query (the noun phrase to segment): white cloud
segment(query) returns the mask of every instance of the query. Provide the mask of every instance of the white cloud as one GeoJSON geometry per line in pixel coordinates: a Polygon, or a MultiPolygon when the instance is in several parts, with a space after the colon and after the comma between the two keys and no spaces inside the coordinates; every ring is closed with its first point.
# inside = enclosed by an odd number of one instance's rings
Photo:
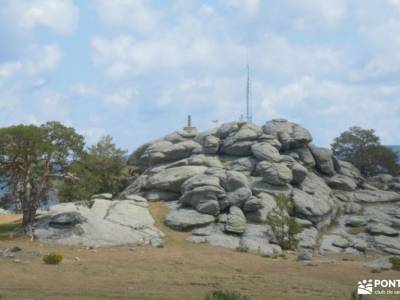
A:
{"type": "Polygon", "coordinates": [[[112,28],[126,28],[141,33],[148,33],[155,30],[158,24],[159,13],[149,5],[150,1],[142,0],[100,0],[92,0],[91,2],[102,22],[106,25],[112,28]]]}
{"type": "Polygon", "coordinates": [[[239,45],[227,43],[222,43],[213,37],[192,35],[178,30],[166,34],[163,38],[139,40],[129,36],[120,36],[109,39],[101,37],[96,37],[92,39],[93,56],[94,63],[105,68],[105,72],[107,76],[117,79],[129,76],[149,75],[152,72],[173,72],[187,66],[211,67],[215,70],[222,66],[235,65],[239,58],[244,58],[245,54],[245,48],[239,45]]]}
{"type": "Polygon", "coordinates": [[[66,96],[58,92],[53,90],[47,89],[40,92],[34,95],[34,100],[37,105],[37,116],[44,122],[51,120],[64,121],[68,120],[69,110],[68,100],[66,96]]]}
{"type": "Polygon", "coordinates": [[[99,91],[98,90],[95,86],[84,83],[77,83],[70,88],[70,91],[75,94],[82,96],[95,96],[99,95],[99,91]]]}
{"type": "Polygon", "coordinates": [[[136,90],[129,88],[125,89],[122,89],[118,90],[113,93],[109,94],[104,97],[104,102],[111,105],[116,106],[126,106],[132,103],[138,93],[136,90]]]}
{"type": "Polygon", "coordinates": [[[213,6],[208,4],[202,4],[198,10],[198,14],[201,16],[210,16],[214,14],[215,14],[215,10],[213,6]]]}
{"type": "Polygon", "coordinates": [[[100,138],[108,134],[106,129],[104,128],[93,126],[89,126],[87,127],[79,128],[77,131],[77,132],[85,137],[86,141],[89,145],[92,144],[94,144],[100,140],[100,138]]]}
{"type": "Polygon", "coordinates": [[[62,52],[59,46],[55,44],[50,44],[42,46],[34,46],[32,51],[34,52],[33,57],[27,60],[24,64],[24,68],[28,73],[32,75],[36,75],[44,72],[51,71],[59,64],[62,58],[62,52]]]}
{"type": "Polygon", "coordinates": [[[360,24],[359,31],[366,39],[368,46],[371,51],[371,54],[361,68],[352,71],[352,79],[356,81],[372,79],[371,80],[393,78],[400,75],[400,36],[394,33],[400,32],[400,22],[399,20],[400,14],[397,13],[393,15],[387,15],[385,19],[381,16],[371,20],[368,18],[373,18],[372,14],[369,16],[363,14],[360,24]]]}
{"type": "Polygon", "coordinates": [[[250,61],[254,64],[256,68],[269,72],[275,76],[279,75],[284,78],[289,78],[307,75],[316,76],[316,75],[323,76],[330,75],[330,76],[339,74],[342,76],[346,66],[346,57],[342,50],[316,44],[296,44],[292,42],[286,37],[271,33],[267,33],[254,49],[250,49],[251,53],[250,61]]]}
{"type": "Polygon", "coordinates": [[[23,64],[19,61],[14,61],[12,62],[8,62],[1,64],[0,65],[0,78],[8,78],[12,77],[12,76],[23,68],[23,64]]]}
{"type": "Polygon", "coordinates": [[[8,10],[7,13],[11,20],[15,21],[18,27],[22,30],[33,30],[39,27],[46,27],[58,33],[65,34],[71,33],[76,28],[79,15],[79,10],[72,0],[9,0],[8,10]]]}
{"type": "Polygon", "coordinates": [[[62,54],[61,50],[59,46],[55,44],[48,44],[46,45],[34,45],[29,48],[25,56],[19,60],[6,62],[0,65],[0,78],[4,78],[7,79],[12,77],[19,73],[23,73],[24,75],[35,76],[54,70],[55,68],[60,62],[62,58],[62,54]]]}
{"type": "Polygon", "coordinates": [[[286,0],[286,2],[287,6],[282,6],[287,10],[291,11],[293,15],[292,25],[297,29],[304,30],[308,29],[319,30],[336,28],[345,17],[348,9],[348,1],[346,0],[286,0]]]}
{"type": "Polygon", "coordinates": [[[298,80],[285,84],[276,89],[269,88],[265,90],[259,113],[265,113],[272,117],[286,117],[305,125],[313,123],[314,131],[319,138],[318,142],[327,146],[337,134],[355,124],[366,128],[375,128],[385,144],[395,142],[397,138],[395,128],[400,126],[400,121],[397,117],[400,112],[400,102],[397,97],[400,91],[400,86],[375,86],[355,85],[327,80],[321,80],[310,77],[304,77],[298,80]],[[317,121],[318,126],[314,126],[317,121]]]}
{"type": "Polygon", "coordinates": [[[253,16],[259,13],[261,2],[261,0],[221,0],[222,3],[232,7],[238,10],[239,12],[242,11],[248,15],[253,16]]]}

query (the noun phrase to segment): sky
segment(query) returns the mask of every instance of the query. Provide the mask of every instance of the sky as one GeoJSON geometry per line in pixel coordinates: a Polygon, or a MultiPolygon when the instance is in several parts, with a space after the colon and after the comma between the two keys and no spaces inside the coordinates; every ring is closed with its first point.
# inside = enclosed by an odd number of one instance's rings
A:
{"type": "Polygon", "coordinates": [[[208,129],[219,123],[239,120],[245,113],[246,79],[246,63],[250,63],[253,121],[260,126],[272,118],[284,118],[298,123],[310,130],[317,145],[329,146],[333,138],[353,125],[375,129],[384,144],[400,144],[400,18],[400,0],[223,0],[207,1],[185,0],[2,0],[0,6],[0,126],[19,124],[41,124],[47,121],[56,120],[73,127],[86,138],[88,144],[95,143],[103,135],[110,134],[118,146],[131,151],[141,144],[182,128],[186,122],[186,116],[190,113],[194,125],[200,130],[208,129]]]}

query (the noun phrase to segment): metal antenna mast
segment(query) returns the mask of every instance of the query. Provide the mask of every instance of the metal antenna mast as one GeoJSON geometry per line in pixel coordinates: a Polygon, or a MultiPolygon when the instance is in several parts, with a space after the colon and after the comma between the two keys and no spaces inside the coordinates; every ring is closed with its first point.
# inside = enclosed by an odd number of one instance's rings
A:
{"type": "Polygon", "coordinates": [[[252,113],[251,94],[251,89],[250,70],[249,65],[247,62],[247,77],[246,96],[246,122],[248,123],[252,123],[252,113]]]}

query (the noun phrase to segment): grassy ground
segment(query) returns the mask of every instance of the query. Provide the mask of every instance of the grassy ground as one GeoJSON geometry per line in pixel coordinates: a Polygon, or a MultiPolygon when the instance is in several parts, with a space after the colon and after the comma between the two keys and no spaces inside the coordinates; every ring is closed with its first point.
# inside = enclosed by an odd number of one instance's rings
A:
{"type": "MultiPolygon", "coordinates": [[[[105,299],[161,299],[202,300],[207,293],[215,289],[227,289],[237,291],[254,299],[304,300],[323,299],[350,299],[350,295],[359,280],[372,278],[391,279],[399,278],[400,273],[392,271],[376,274],[371,273],[361,265],[365,257],[358,260],[343,260],[343,256],[315,258],[318,262],[317,266],[307,266],[291,257],[274,259],[261,257],[255,254],[243,253],[202,245],[196,245],[183,240],[188,234],[173,231],[163,225],[162,220],[166,212],[166,208],[152,203],[151,211],[159,226],[167,235],[164,248],[141,247],[134,249],[127,247],[114,247],[94,250],[86,248],[44,244],[21,238],[17,238],[0,241],[0,249],[19,245],[24,251],[17,253],[18,263],[8,258],[0,258],[0,299],[37,300],[80,299],[78,300],[105,299]],[[53,251],[64,254],[65,260],[58,266],[44,265],[41,259],[43,255],[53,251]]],[[[393,297],[377,296],[377,299],[397,299],[393,297]]]]}
{"type": "Polygon", "coordinates": [[[0,241],[5,240],[11,238],[19,232],[21,228],[20,222],[21,218],[21,216],[17,215],[12,215],[10,216],[0,216],[0,241]]]}

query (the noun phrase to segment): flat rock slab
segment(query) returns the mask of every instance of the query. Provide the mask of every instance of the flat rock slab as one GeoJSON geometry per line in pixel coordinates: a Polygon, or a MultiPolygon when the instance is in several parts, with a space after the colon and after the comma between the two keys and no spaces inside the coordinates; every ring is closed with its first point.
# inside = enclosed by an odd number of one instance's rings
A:
{"type": "Polygon", "coordinates": [[[199,227],[207,226],[215,221],[215,217],[211,215],[203,214],[191,209],[175,209],[170,211],[165,220],[165,224],[173,229],[183,231],[187,231],[199,227]]]}
{"type": "Polygon", "coordinates": [[[356,202],[365,203],[374,203],[389,202],[393,202],[400,201],[400,193],[393,192],[389,191],[377,190],[364,190],[366,191],[362,191],[356,192],[354,194],[354,199],[356,202]]]}
{"type": "Polygon", "coordinates": [[[149,212],[147,208],[132,200],[118,200],[112,201],[99,199],[95,201],[91,208],[76,205],[72,203],[63,204],[52,207],[49,212],[39,216],[39,218],[35,225],[34,234],[36,238],[42,241],[70,245],[78,245],[100,247],[106,246],[127,245],[136,245],[153,244],[155,240],[160,241],[164,234],[154,226],[154,220],[149,212]]]}
{"type": "Polygon", "coordinates": [[[0,215],[8,215],[11,213],[8,211],[0,208],[0,215]]]}

